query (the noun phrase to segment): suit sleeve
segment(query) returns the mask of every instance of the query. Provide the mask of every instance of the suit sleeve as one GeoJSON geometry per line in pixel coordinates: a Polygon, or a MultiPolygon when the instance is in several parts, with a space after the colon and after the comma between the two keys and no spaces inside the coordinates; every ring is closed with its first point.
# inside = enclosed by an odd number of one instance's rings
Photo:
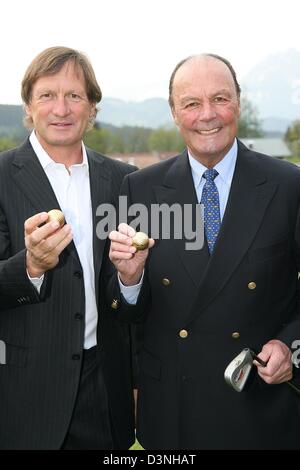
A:
{"type": "MultiPolygon", "coordinates": [[[[121,293],[117,275],[117,272],[111,262],[111,270],[113,270],[107,281],[106,298],[112,314],[121,321],[130,322],[138,322],[143,321],[149,309],[151,300],[150,285],[148,279],[147,266],[146,264],[143,283],[136,304],[134,305],[127,303],[124,297],[121,293]]],[[[127,174],[121,187],[120,196],[127,196],[127,207],[129,207],[131,203],[131,195],[129,178],[127,174]]],[[[130,221],[121,219],[119,214],[118,219],[118,223],[122,222],[129,223],[130,221]]]]}
{"type": "Polygon", "coordinates": [[[300,279],[299,275],[300,271],[300,203],[298,209],[296,224],[295,228],[293,248],[294,257],[298,272],[297,291],[296,306],[293,315],[285,325],[278,337],[282,341],[290,348],[293,350],[293,345],[294,341],[300,341],[300,279]]]}
{"type": "Polygon", "coordinates": [[[26,270],[26,250],[24,249],[13,255],[11,255],[11,246],[9,230],[8,229],[5,216],[1,208],[0,209],[0,311],[8,308],[12,308],[40,302],[41,297],[36,290],[28,278],[26,270]]]}

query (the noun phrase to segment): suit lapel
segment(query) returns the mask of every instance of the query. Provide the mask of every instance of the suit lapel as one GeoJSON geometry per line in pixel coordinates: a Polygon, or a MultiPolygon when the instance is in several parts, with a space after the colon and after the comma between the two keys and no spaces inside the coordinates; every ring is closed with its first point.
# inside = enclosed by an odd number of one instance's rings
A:
{"type": "Polygon", "coordinates": [[[249,248],[262,222],[266,210],[277,188],[276,184],[268,181],[265,174],[259,171],[259,165],[256,156],[239,142],[238,157],[226,209],[217,241],[213,253],[210,258],[205,276],[202,280],[194,307],[191,312],[188,322],[192,321],[216,296],[224,286],[239,264],[249,248]]]}
{"type": "MultiPolygon", "coordinates": [[[[36,213],[47,211],[56,208],[61,209],[51,185],[30,143],[28,138],[16,151],[15,158],[12,163],[13,167],[13,178],[25,196],[31,203],[36,210],[36,213]]],[[[66,249],[78,262],[80,262],[78,255],[73,241],[66,249]]]]}
{"type": "MultiPolygon", "coordinates": [[[[165,203],[170,206],[173,204],[180,204],[182,208],[184,204],[193,204],[195,207],[198,202],[187,154],[186,150],[175,159],[173,164],[166,174],[163,185],[154,187],[157,202],[160,204],[165,203]]],[[[186,250],[185,245],[188,240],[184,239],[174,240],[171,232],[170,248],[173,247],[174,251],[180,258],[185,269],[196,287],[198,287],[208,261],[208,253],[206,243],[201,250],[186,250]]]]}
{"type": "Polygon", "coordinates": [[[97,237],[96,232],[97,219],[96,214],[97,208],[100,204],[112,202],[111,187],[111,173],[108,168],[103,157],[87,148],[87,152],[89,164],[90,185],[91,191],[92,212],[93,222],[93,253],[94,259],[95,281],[97,297],[98,297],[99,276],[105,247],[106,239],[102,240],[97,237]]]}
{"type": "Polygon", "coordinates": [[[49,181],[28,139],[24,144],[17,149],[14,161],[13,162],[13,177],[25,196],[35,208],[37,213],[39,212],[48,211],[55,208],[59,208],[59,204],[49,181]]]}

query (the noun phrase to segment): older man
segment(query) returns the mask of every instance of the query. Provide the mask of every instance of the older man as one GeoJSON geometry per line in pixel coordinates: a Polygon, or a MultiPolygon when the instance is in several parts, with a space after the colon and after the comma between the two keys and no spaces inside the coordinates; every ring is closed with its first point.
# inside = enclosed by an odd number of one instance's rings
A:
{"type": "MultiPolygon", "coordinates": [[[[300,336],[298,276],[300,264],[300,234],[299,230],[300,172],[297,167],[251,151],[236,139],[240,110],[240,88],[233,68],[225,58],[211,54],[188,57],[177,65],[171,77],[169,99],[173,116],[187,147],[182,154],[125,178],[122,193],[128,196],[128,203],[145,203],[150,215],[152,204],[179,204],[182,208],[202,202],[205,239],[203,249],[186,250],[186,240],[158,238],[150,250],[136,252],[132,244],[133,228],[123,224],[111,234],[111,258],[119,272],[119,284],[136,289],[137,304],[125,312],[126,303],[118,291],[118,283],[111,285],[111,294],[119,304],[118,317],[131,320],[144,318],[143,345],[139,358],[138,439],[146,449],[267,449],[300,448],[298,436],[299,414],[299,397],[285,384],[292,376],[291,345],[300,336]],[[257,366],[251,385],[241,393],[234,391],[224,382],[224,371],[228,363],[245,347],[254,349],[268,366],[257,366]]],[[[149,217],[150,231],[154,222],[149,217]]]]}

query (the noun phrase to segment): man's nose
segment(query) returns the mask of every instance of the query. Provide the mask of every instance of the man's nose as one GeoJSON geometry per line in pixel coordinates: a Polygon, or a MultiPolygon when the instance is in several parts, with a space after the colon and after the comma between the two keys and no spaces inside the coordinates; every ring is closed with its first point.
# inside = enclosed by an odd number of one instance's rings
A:
{"type": "Polygon", "coordinates": [[[65,99],[67,98],[63,96],[61,97],[57,97],[55,101],[54,100],[53,112],[55,115],[60,116],[64,116],[68,115],[70,111],[70,107],[67,99],[65,99]]]}
{"type": "Polygon", "coordinates": [[[210,121],[215,118],[216,118],[216,113],[215,108],[213,104],[209,102],[207,102],[202,104],[201,109],[199,116],[199,119],[202,121],[210,121]]]}

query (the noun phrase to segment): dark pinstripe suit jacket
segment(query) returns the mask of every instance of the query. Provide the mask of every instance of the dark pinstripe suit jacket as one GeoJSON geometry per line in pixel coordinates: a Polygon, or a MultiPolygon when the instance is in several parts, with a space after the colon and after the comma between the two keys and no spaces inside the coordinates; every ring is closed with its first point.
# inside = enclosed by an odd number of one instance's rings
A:
{"type": "MultiPolygon", "coordinates": [[[[6,344],[6,365],[0,365],[0,449],[55,449],[61,446],[71,418],[79,382],[84,333],[85,296],[82,269],[74,243],[70,244],[61,255],[58,266],[46,274],[40,296],[27,278],[25,263],[24,234],[24,221],[36,213],[59,207],[53,190],[28,140],[20,147],[1,154],[0,159],[0,337],[6,344]]],[[[134,434],[130,363],[130,344],[127,326],[115,321],[109,314],[100,291],[112,269],[107,257],[107,242],[97,239],[95,235],[96,219],[96,208],[101,202],[115,203],[124,175],[135,170],[130,166],[113,160],[88,150],[94,231],[93,244],[97,302],[99,307],[98,340],[105,352],[105,372],[113,421],[121,445],[125,448],[131,444],[134,434]]]]}

